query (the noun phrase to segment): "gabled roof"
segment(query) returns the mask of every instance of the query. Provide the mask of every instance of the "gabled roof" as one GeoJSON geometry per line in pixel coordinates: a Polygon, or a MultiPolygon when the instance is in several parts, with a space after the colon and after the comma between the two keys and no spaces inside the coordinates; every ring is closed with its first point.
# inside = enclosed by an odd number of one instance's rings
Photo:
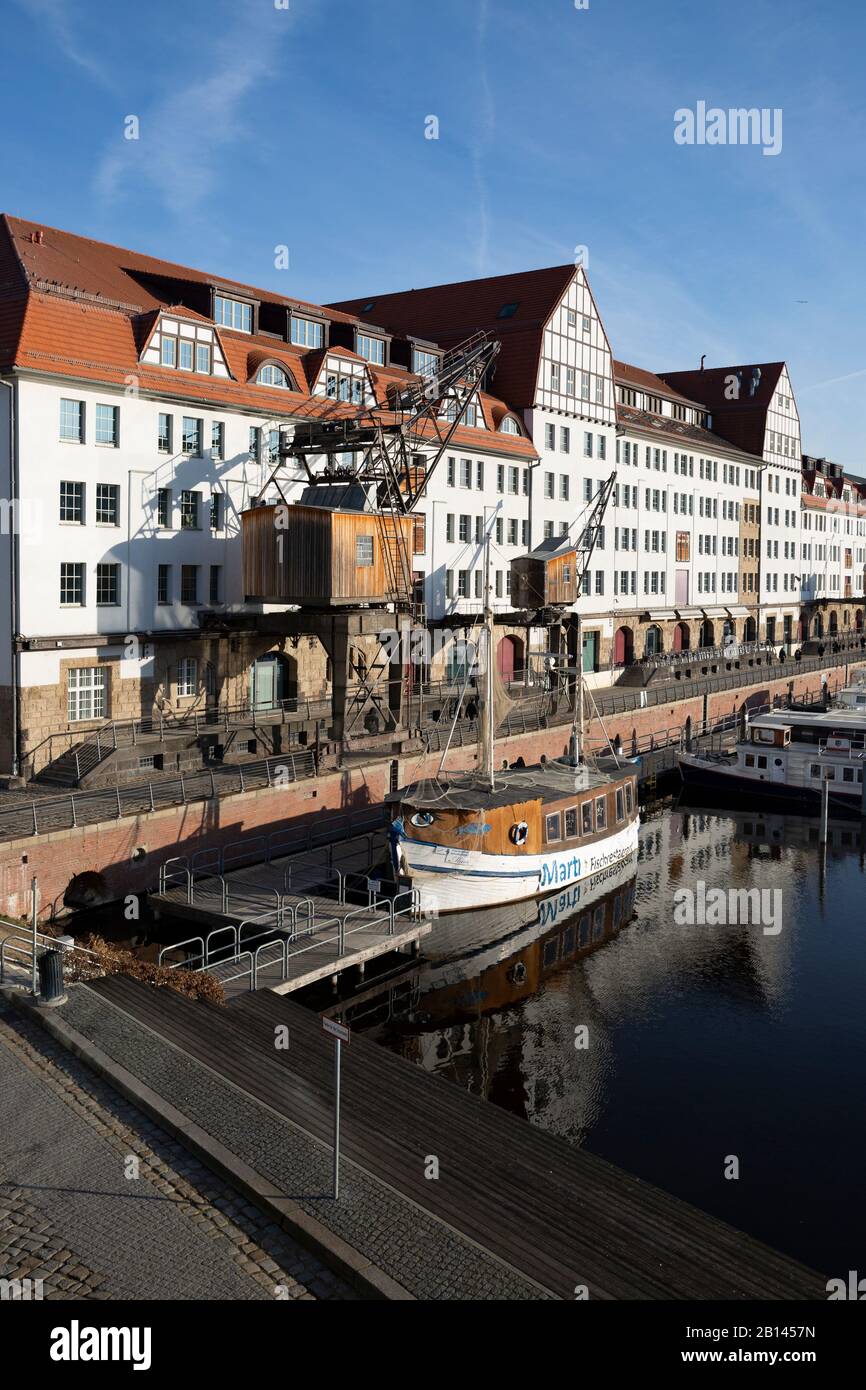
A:
{"type": "Polygon", "coordinates": [[[711,413],[714,430],[748,452],[763,457],[767,412],[785,365],[784,361],[714,368],[694,371],[660,373],[663,380],[706,406],[711,413]],[[739,375],[742,382],[737,399],[731,399],[731,378],[739,375]],[[756,368],[760,370],[760,377],[753,395],[751,386],[756,368]]]}
{"type": "Polygon", "coordinates": [[[503,343],[495,368],[496,394],[518,407],[533,405],[544,326],[576,274],[574,264],[566,265],[384,294],[359,296],[327,307],[371,319],[397,336],[421,335],[447,347],[455,345],[480,329],[495,333],[503,343]],[[502,311],[514,305],[513,313],[500,317],[502,311]]]}
{"type": "Polygon", "coordinates": [[[692,400],[700,401],[711,409],[744,410],[758,405],[766,408],[770,405],[785,363],[777,362],[729,366],[697,370],[659,373],[660,378],[677,390],[685,392],[692,400]],[[730,399],[730,378],[740,375],[742,382],[738,399],[730,399]],[[760,372],[760,379],[753,395],[750,388],[753,375],[757,368],[760,372]]]}

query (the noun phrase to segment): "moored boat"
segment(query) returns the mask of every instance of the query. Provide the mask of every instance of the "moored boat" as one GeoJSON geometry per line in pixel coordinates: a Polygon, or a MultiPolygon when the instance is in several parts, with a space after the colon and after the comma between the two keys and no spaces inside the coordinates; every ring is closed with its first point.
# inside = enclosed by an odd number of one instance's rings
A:
{"type": "Polygon", "coordinates": [[[767,800],[797,803],[812,808],[820,802],[823,783],[829,784],[829,795],[832,802],[858,809],[862,803],[864,766],[866,762],[866,710],[849,707],[818,711],[780,711],[755,717],[748,725],[745,736],[729,751],[680,754],[678,761],[684,783],[688,786],[747,793],[767,800]]]}
{"type": "Polygon", "coordinates": [[[536,766],[495,769],[495,731],[509,702],[496,667],[488,582],[485,611],[483,661],[478,670],[479,742],[478,770],[443,778],[444,753],[438,776],[403,788],[389,798],[393,809],[391,839],[395,872],[419,891],[421,909],[428,913],[456,912],[543,896],[577,883],[633,855],[637,847],[639,820],[637,787],[638,765],[621,757],[585,758],[582,751],[583,693],[580,666],[574,671],[574,716],[566,756],[543,760],[536,766]]]}

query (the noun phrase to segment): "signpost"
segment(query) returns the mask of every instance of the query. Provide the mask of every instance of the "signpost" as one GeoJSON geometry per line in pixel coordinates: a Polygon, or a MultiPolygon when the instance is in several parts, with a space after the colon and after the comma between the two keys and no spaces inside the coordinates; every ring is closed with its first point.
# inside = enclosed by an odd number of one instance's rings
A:
{"type": "Polygon", "coordinates": [[[340,1087],[341,1045],[344,1041],[348,1046],[351,1036],[351,1031],[349,1027],[323,1016],[322,1021],[323,1031],[335,1039],[335,1096],[333,1152],[333,1194],[335,1201],[339,1196],[340,1121],[340,1087]]]}

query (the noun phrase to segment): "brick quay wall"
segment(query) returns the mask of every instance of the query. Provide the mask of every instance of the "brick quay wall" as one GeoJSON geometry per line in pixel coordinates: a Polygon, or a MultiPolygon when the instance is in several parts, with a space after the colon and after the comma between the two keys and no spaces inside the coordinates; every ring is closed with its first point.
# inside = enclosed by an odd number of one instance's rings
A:
{"type": "MultiPolygon", "coordinates": [[[[360,810],[381,804],[394,778],[399,786],[438,773],[440,752],[394,758],[374,756],[367,762],[320,774],[315,779],[176,806],[88,826],[50,832],[0,844],[0,912],[16,919],[28,915],[31,877],[38,877],[40,919],[64,915],[64,898],[72,881],[85,874],[93,877],[90,885],[103,902],[119,901],[129,894],[141,894],[156,886],[160,865],[173,856],[190,856],[200,850],[224,846],[243,837],[271,833],[292,824],[303,827],[328,814],[360,810]]],[[[708,695],[696,694],[661,705],[587,721],[587,747],[618,738],[627,753],[635,739],[644,747],[651,736],[662,741],[670,731],[699,727],[705,719],[711,724],[737,713],[744,704],[752,709],[789,696],[800,699],[821,689],[821,670],[708,695]]],[[[497,741],[497,759],[510,765],[521,759],[527,764],[567,752],[569,727],[562,724],[497,741]]],[[[471,769],[477,760],[474,745],[452,748],[445,766],[452,771],[471,769]]],[[[828,666],[825,673],[832,688],[841,678],[838,666],[828,666]]],[[[848,679],[859,669],[866,670],[866,662],[849,666],[848,679]]]]}

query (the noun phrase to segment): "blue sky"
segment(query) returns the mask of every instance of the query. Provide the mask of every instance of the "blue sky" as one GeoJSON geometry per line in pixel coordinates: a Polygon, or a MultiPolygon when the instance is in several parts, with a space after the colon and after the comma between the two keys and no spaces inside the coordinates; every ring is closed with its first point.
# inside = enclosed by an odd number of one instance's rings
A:
{"type": "Polygon", "coordinates": [[[717,6],[688,0],[589,0],[588,11],[563,0],[292,0],[156,0],[134,5],[108,0],[4,0],[1,173],[4,210],[317,301],[571,261],[578,245],[589,247],[589,276],[616,355],[653,370],[735,363],[787,359],[803,419],[804,447],[866,474],[866,342],[864,338],[864,83],[866,8],[844,0],[729,0],[717,6]],[[782,153],[767,158],[757,146],[680,146],[673,140],[674,112],[703,100],[708,106],[782,108],[782,153]],[[274,268],[274,247],[289,246],[289,269],[274,268]],[[128,115],[141,121],[138,141],[123,139],[128,115]],[[426,116],[439,118],[439,140],[424,139],[426,116]]]}

